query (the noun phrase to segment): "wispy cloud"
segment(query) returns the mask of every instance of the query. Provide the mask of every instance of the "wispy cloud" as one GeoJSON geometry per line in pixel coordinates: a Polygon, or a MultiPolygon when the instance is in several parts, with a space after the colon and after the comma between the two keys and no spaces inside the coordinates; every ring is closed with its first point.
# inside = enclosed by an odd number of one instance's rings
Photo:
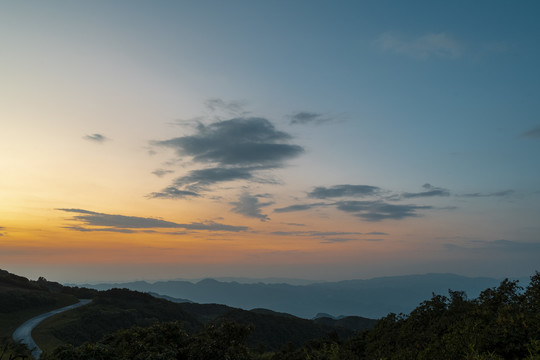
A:
{"type": "Polygon", "coordinates": [[[331,204],[321,203],[313,203],[309,204],[298,204],[285,207],[281,208],[277,208],[273,210],[275,211],[273,212],[280,213],[292,212],[309,210],[311,209],[323,206],[329,205],[331,204]]]}
{"type": "Polygon", "coordinates": [[[408,199],[410,198],[431,197],[444,196],[442,197],[450,196],[450,192],[449,190],[438,187],[432,186],[431,184],[427,183],[422,186],[426,191],[416,193],[412,193],[406,192],[401,194],[401,197],[408,199]]]}
{"type": "Polygon", "coordinates": [[[367,185],[355,185],[345,184],[343,185],[337,185],[329,187],[316,187],[315,189],[308,193],[308,197],[313,198],[322,199],[340,197],[362,197],[374,195],[378,194],[381,190],[379,187],[367,185]]]}
{"type": "Polygon", "coordinates": [[[418,217],[421,215],[416,211],[421,210],[432,209],[432,206],[422,206],[410,204],[389,204],[378,199],[377,201],[341,201],[336,203],[337,209],[348,213],[352,213],[356,216],[361,218],[367,221],[374,222],[391,219],[394,220],[400,220],[413,217],[418,217]]]}
{"type": "Polygon", "coordinates": [[[213,168],[208,168],[190,171],[187,175],[178,178],[174,180],[174,185],[184,187],[193,191],[199,191],[206,190],[211,186],[218,183],[242,180],[252,180],[254,177],[253,172],[257,171],[258,167],[234,167],[230,168],[224,167],[217,167],[213,168]]]}
{"type": "Polygon", "coordinates": [[[482,197],[503,197],[511,195],[512,195],[516,192],[514,190],[508,189],[509,190],[497,191],[499,192],[486,193],[482,193],[478,192],[474,193],[470,193],[459,195],[461,197],[477,198],[482,197]]]}
{"type": "Polygon", "coordinates": [[[126,229],[122,229],[109,227],[99,228],[87,228],[80,226],[64,226],[63,228],[75,231],[84,232],[111,232],[122,233],[131,234],[140,232],[138,230],[126,229]]]}
{"type": "Polygon", "coordinates": [[[174,170],[158,169],[157,169],[151,173],[159,177],[162,177],[168,174],[174,173],[174,170]]]}
{"type": "Polygon", "coordinates": [[[357,232],[331,232],[309,231],[279,231],[270,233],[270,234],[278,236],[295,237],[304,237],[317,238],[321,241],[319,242],[328,244],[333,243],[339,243],[355,241],[368,241],[370,242],[381,241],[385,240],[382,238],[364,238],[361,236],[370,235],[389,235],[381,232],[371,232],[367,233],[357,232]]]}
{"type": "Polygon", "coordinates": [[[381,49],[415,58],[423,59],[431,57],[445,58],[454,59],[459,58],[462,54],[463,46],[460,42],[450,35],[446,33],[430,33],[411,38],[405,38],[397,34],[389,32],[385,32],[378,36],[375,42],[381,49]]]}
{"type": "Polygon", "coordinates": [[[313,124],[317,125],[328,122],[334,120],[330,117],[323,116],[322,114],[309,112],[298,112],[289,116],[291,125],[296,125],[313,124]]]}
{"type": "Polygon", "coordinates": [[[108,138],[101,134],[97,133],[93,134],[84,136],[83,139],[94,142],[98,143],[102,143],[108,140],[108,138]]]}
{"type": "Polygon", "coordinates": [[[231,202],[231,205],[235,205],[231,210],[236,213],[249,217],[257,218],[262,221],[266,221],[270,219],[266,214],[262,214],[261,208],[274,204],[274,202],[259,202],[259,197],[253,196],[246,192],[244,192],[239,198],[238,202],[231,202]]]}
{"type": "Polygon", "coordinates": [[[525,138],[529,138],[540,139],[540,126],[537,126],[533,128],[521,134],[520,133],[520,137],[525,138]]]}
{"type": "Polygon", "coordinates": [[[150,193],[147,197],[151,198],[174,199],[184,199],[188,198],[199,197],[199,194],[195,192],[186,190],[181,190],[173,186],[171,186],[166,188],[159,192],[154,192],[150,193]]]}
{"type": "Polygon", "coordinates": [[[210,110],[215,112],[222,111],[234,116],[244,116],[250,113],[245,110],[245,103],[238,101],[225,101],[219,98],[211,98],[204,102],[205,107],[210,110]]]}
{"type": "Polygon", "coordinates": [[[323,206],[333,206],[341,211],[346,212],[370,222],[377,222],[385,220],[398,220],[422,216],[417,211],[422,210],[434,209],[432,206],[423,206],[411,204],[390,204],[381,200],[365,201],[359,201],[350,200],[346,201],[340,201],[332,203],[322,203],[302,204],[292,205],[287,207],[274,209],[274,212],[280,213],[304,211],[323,206]]]}
{"type": "Polygon", "coordinates": [[[80,209],[59,208],[55,210],[76,214],[70,220],[78,221],[85,226],[72,226],[67,228],[78,231],[106,231],[130,233],[136,229],[161,229],[182,228],[188,230],[227,231],[234,232],[246,231],[250,228],[243,226],[235,226],[217,223],[212,221],[202,223],[198,222],[186,224],[173,222],[155,218],[141,217],[101,213],[80,209]]]}

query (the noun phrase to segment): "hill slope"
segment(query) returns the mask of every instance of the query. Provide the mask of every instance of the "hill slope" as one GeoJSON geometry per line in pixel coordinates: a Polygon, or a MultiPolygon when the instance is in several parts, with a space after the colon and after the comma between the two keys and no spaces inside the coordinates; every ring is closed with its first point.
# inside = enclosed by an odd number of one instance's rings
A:
{"type": "MultiPolygon", "coordinates": [[[[201,331],[206,325],[231,322],[249,326],[253,329],[247,339],[247,345],[258,346],[274,350],[289,342],[299,345],[310,339],[326,336],[330,333],[336,332],[343,337],[351,336],[356,329],[349,329],[336,322],[321,323],[285,314],[281,314],[266,310],[248,311],[215,304],[175,303],[146,294],[125,289],[113,289],[98,293],[91,304],[46,320],[35,329],[34,334],[36,342],[43,345],[44,350],[51,350],[58,345],[67,344],[80,345],[88,341],[94,342],[115,331],[136,326],[149,326],[157,322],[178,321],[184,330],[191,334],[201,331]]],[[[375,324],[374,320],[365,319],[364,329],[372,328],[375,324]]]]}
{"type": "Polygon", "coordinates": [[[73,294],[67,291],[63,291],[63,286],[57,283],[51,283],[42,278],[37,281],[33,281],[21,276],[15,275],[0,269],[0,338],[10,338],[14,330],[25,321],[35,316],[48,311],[76,303],[77,299],[73,294]],[[59,285],[57,287],[51,286],[53,284],[59,285]]]}

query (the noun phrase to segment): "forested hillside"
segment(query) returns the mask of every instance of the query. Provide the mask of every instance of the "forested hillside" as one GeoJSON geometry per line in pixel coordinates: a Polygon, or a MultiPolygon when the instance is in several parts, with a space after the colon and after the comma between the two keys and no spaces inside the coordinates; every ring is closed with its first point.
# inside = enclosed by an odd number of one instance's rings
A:
{"type": "Polygon", "coordinates": [[[246,340],[253,328],[228,322],[210,326],[190,337],[179,323],[167,323],[144,328],[135,328],[118,332],[98,342],[77,347],[69,346],[61,347],[44,358],[48,360],[81,359],[192,359],[205,360],[226,359],[263,360],[348,359],[352,360],[371,359],[478,359],[523,359],[532,360],[540,358],[540,273],[536,273],[527,288],[523,289],[515,282],[505,280],[498,287],[487,289],[476,299],[468,299],[463,292],[450,291],[448,296],[436,295],[422,303],[408,315],[390,314],[378,322],[374,329],[362,332],[345,339],[341,338],[334,333],[324,337],[308,341],[301,346],[289,344],[274,352],[267,352],[249,347],[246,340]]]}
{"type": "Polygon", "coordinates": [[[25,320],[44,312],[72,304],[77,302],[77,298],[89,298],[96,294],[97,290],[86,289],[74,287],[65,287],[58,283],[48,281],[44,278],[33,281],[21,276],[16,275],[0,269],[0,338],[10,337],[13,330],[25,320]]]}
{"type": "MultiPolygon", "coordinates": [[[[175,303],[146,294],[125,289],[114,289],[100,292],[90,304],[44,321],[34,332],[37,343],[45,343],[44,351],[61,344],[71,344],[77,346],[89,341],[94,342],[113,332],[135,326],[146,327],[159,322],[176,322],[188,334],[192,335],[201,331],[207,326],[220,326],[224,323],[233,323],[247,326],[252,329],[246,339],[246,345],[267,350],[277,350],[289,342],[298,346],[311,339],[323,337],[330,333],[335,333],[344,338],[351,336],[357,328],[347,328],[335,320],[330,319],[324,323],[259,309],[248,311],[215,304],[175,303]]],[[[375,325],[375,320],[352,317],[348,321],[363,330],[371,328],[375,325]]]]}
{"type": "MultiPolygon", "coordinates": [[[[504,280],[499,286],[486,289],[476,298],[470,300],[464,292],[449,290],[447,295],[435,295],[421,303],[409,314],[389,314],[376,322],[365,319],[341,319],[321,318],[315,321],[303,319],[287,314],[261,309],[247,311],[214,304],[174,303],[145,294],[124,289],[116,289],[97,293],[90,304],[47,320],[38,328],[37,335],[53,337],[59,346],[49,347],[41,358],[45,360],[92,359],[98,360],[157,359],[213,360],[220,359],[268,360],[340,359],[360,360],[456,359],[517,359],[540,360],[540,273],[537,272],[525,288],[516,281],[504,280]],[[353,327],[363,322],[367,325],[354,331],[353,327]]],[[[35,283],[30,282],[24,286],[35,287],[35,283]]],[[[52,290],[35,290],[50,294],[52,290]]],[[[24,280],[15,278],[21,284],[25,284],[24,280]]]]}

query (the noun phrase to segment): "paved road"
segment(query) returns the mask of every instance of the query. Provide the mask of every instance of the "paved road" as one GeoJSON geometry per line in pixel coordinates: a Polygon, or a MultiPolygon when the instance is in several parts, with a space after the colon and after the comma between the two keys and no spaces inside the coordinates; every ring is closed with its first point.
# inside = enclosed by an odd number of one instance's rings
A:
{"type": "Polygon", "coordinates": [[[41,322],[47,318],[62,312],[76,308],[89,303],[92,300],[80,300],[78,303],[58,309],[42,314],[28,320],[18,327],[13,334],[13,338],[15,342],[20,342],[27,345],[29,349],[31,349],[33,357],[37,359],[41,356],[42,351],[37,345],[32,338],[31,335],[32,330],[41,322]]]}

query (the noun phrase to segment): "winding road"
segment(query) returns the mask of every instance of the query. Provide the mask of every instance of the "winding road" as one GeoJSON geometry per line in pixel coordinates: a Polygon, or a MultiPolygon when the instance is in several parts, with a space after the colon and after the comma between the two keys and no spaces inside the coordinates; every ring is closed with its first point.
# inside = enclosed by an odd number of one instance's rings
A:
{"type": "Polygon", "coordinates": [[[34,358],[37,359],[41,356],[42,351],[37,345],[32,338],[31,335],[32,330],[41,322],[47,318],[65,311],[73,309],[88,304],[92,300],[85,299],[80,301],[78,303],[61,308],[39,315],[28,320],[21,325],[14,331],[13,336],[14,341],[19,342],[26,344],[31,351],[34,358]]]}

